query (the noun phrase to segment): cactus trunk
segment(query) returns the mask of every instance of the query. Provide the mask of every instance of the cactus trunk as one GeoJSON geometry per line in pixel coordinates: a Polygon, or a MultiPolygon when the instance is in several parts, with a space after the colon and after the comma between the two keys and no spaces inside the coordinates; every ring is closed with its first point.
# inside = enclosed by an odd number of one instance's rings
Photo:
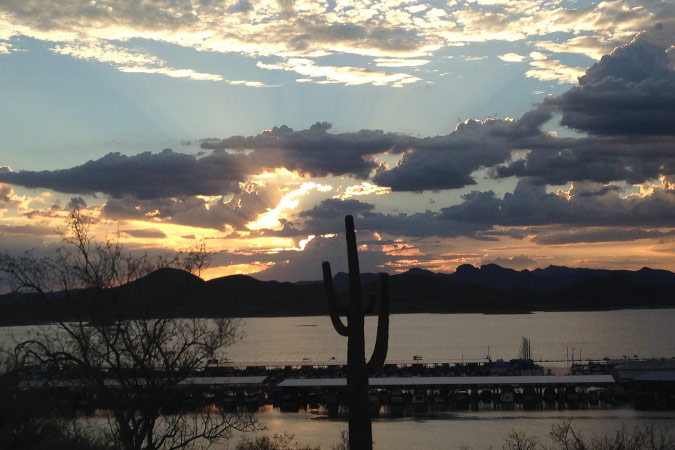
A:
{"type": "Polygon", "coordinates": [[[333,287],[329,262],[323,262],[323,277],[328,299],[332,323],[337,332],[348,337],[347,375],[348,406],[349,410],[349,442],[351,450],[372,450],[372,430],[368,404],[369,374],[383,367],[388,347],[389,303],[388,292],[388,274],[382,274],[381,283],[380,308],[376,344],[370,361],[366,364],[365,349],[364,315],[372,306],[372,299],[369,305],[364,303],[362,295],[357,248],[353,217],[345,216],[348,256],[349,278],[349,304],[346,310],[338,302],[333,287]],[[344,325],[340,317],[340,312],[347,312],[347,325],[344,325]]]}

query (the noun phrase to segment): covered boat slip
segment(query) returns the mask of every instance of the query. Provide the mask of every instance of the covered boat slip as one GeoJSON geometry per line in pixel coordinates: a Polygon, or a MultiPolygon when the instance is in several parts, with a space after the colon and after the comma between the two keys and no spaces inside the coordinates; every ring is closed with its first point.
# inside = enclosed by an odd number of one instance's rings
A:
{"type": "MultiPolygon", "coordinates": [[[[176,385],[181,388],[219,386],[229,386],[233,387],[246,386],[261,386],[267,377],[265,376],[209,376],[204,377],[187,377],[176,385]]],[[[89,381],[85,381],[74,378],[72,379],[60,379],[54,380],[46,378],[35,378],[19,381],[19,387],[23,389],[53,387],[58,388],[75,389],[88,388],[93,384],[89,381]]],[[[119,386],[119,381],[114,379],[107,379],[103,382],[105,386],[114,388],[119,386]]],[[[142,385],[143,381],[137,384],[142,385]]]]}
{"type": "MultiPolygon", "coordinates": [[[[540,376],[476,376],[420,377],[416,376],[396,377],[369,377],[369,386],[374,387],[447,387],[500,386],[605,386],[617,383],[611,375],[542,375],[540,376]]],[[[267,376],[202,376],[200,377],[189,377],[181,381],[178,385],[184,387],[195,386],[262,386],[267,380],[267,376]]],[[[338,387],[347,386],[346,378],[286,378],[275,386],[282,388],[307,388],[338,387]]],[[[54,387],[71,388],[83,387],[88,384],[76,379],[66,380],[49,380],[41,379],[21,380],[20,385],[23,389],[50,386],[54,387]]],[[[113,379],[105,381],[107,386],[114,386],[118,383],[113,379]]]]}
{"type": "MultiPolygon", "coordinates": [[[[545,375],[543,376],[479,376],[457,377],[373,377],[369,378],[369,386],[374,387],[428,387],[455,386],[459,387],[502,386],[583,386],[607,386],[617,383],[611,375],[577,375],[567,376],[545,375]]],[[[287,378],[276,386],[283,388],[308,388],[339,387],[346,386],[346,378],[287,378]]]]}

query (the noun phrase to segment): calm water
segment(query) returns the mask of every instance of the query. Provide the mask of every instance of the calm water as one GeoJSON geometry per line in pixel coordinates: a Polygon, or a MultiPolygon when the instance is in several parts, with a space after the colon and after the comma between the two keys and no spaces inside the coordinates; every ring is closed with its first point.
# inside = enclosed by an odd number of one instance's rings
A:
{"type": "MultiPolygon", "coordinates": [[[[663,310],[631,310],[600,312],[564,312],[517,315],[491,315],[469,314],[443,315],[430,314],[396,315],[391,317],[388,361],[411,362],[413,355],[422,355],[424,362],[443,361],[484,361],[489,349],[492,358],[510,359],[517,356],[522,336],[530,338],[533,359],[548,360],[542,364],[565,371],[567,355],[593,359],[631,357],[675,357],[675,309],[663,310]]],[[[616,409],[591,409],[556,411],[494,411],[489,409],[476,412],[446,412],[433,416],[397,419],[376,419],[373,424],[375,449],[458,449],[470,447],[476,450],[500,448],[504,438],[514,429],[534,435],[545,441],[553,425],[572,418],[576,428],[586,433],[606,432],[626,426],[651,425],[666,428],[675,428],[675,412],[641,412],[628,407],[616,409]]],[[[325,317],[254,318],[242,320],[242,328],[246,337],[228,350],[228,358],[238,362],[299,362],[306,358],[318,364],[333,357],[339,361],[346,361],[346,340],[333,330],[329,318],[325,317]]],[[[258,416],[270,433],[292,432],[302,444],[321,445],[325,450],[338,440],[340,433],[347,425],[345,421],[329,419],[318,413],[285,413],[269,408],[258,416]]],[[[367,354],[371,353],[376,331],[376,318],[370,316],[366,320],[367,354]]],[[[14,327],[6,330],[20,339],[35,331],[35,327],[14,327]]],[[[4,332],[0,337],[0,346],[11,344],[4,332]]],[[[228,445],[233,449],[236,438],[228,445]]]]}
{"type": "MultiPolygon", "coordinates": [[[[549,434],[553,426],[571,419],[573,427],[585,436],[601,435],[625,427],[630,430],[637,426],[653,426],[658,429],[671,430],[675,427],[675,412],[641,412],[628,408],[608,410],[520,411],[502,411],[456,412],[434,417],[419,418],[373,419],[373,430],[374,448],[378,450],[439,450],[443,449],[456,450],[471,448],[475,450],[500,449],[506,437],[515,430],[538,438],[541,442],[550,443],[549,434]]],[[[270,434],[288,432],[295,434],[298,442],[302,444],[320,445],[324,449],[328,449],[339,440],[341,430],[348,428],[345,420],[336,420],[306,413],[283,413],[275,410],[259,415],[259,419],[268,428],[264,433],[270,434]]],[[[236,436],[228,446],[232,449],[240,437],[236,436]]],[[[220,448],[228,448],[227,444],[220,448]]]]}
{"type": "MultiPolygon", "coordinates": [[[[558,366],[564,366],[568,355],[585,359],[620,358],[624,355],[644,357],[675,357],[675,309],[657,310],[633,310],[590,312],[539,312],[532,314],[510,315],[454,314],[416,314],[391,316],[388,361],[411,361],[414,355],[421,355],[426,363],[437,360],[464,361],[484,361],[489,349],[492,358],[511,359],[517,357],[522,337],[531,339],[531,351],[534,359],[562,361],[558,366]]],[[[268,362],[301,361],[306,358],[317,363],[328,361],[332,356],[341,361],[346,360],[346,340],[335,332],[328,317],[251,318],[243,320],[243,329],[247,337],[230,349],[228,356],[235,361],[268,362]]],[[[377,319],[369,316],[366,320],[366,355],[370,354],[374,345],[377,319]]]]}

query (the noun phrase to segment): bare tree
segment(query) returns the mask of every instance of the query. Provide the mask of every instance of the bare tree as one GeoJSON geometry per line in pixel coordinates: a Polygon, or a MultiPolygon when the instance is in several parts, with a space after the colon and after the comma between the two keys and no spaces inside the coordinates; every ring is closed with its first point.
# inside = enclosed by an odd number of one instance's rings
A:
{"type": "Polygon", "coordinates": [[[146,256],[133,256],[124,252],[117,237],[100,242],[91,239],[89,232],[90,218],[74,210],[63,233],[64,244],[53,257],[36,258],[31,253],[18,257],[7,254],[0,255],[0,269],[13,291],[40,297],[55,325],[40,328],[36,336],[17,345],[14,356],[21,366],[39,366],[46,383],[56,384],[74,380],[111,413],[111,424],[120,445],[129,450],[204,448],[215,442],[228,438],[233,430],[247,431],[256,427],[252,415],[230,414],[216,408],[205,408],[195,411],[182,408],[180,399],[172,403],[185,381],[212,358],[223,358],[224,350],[239,338],[238,322],[227,319],[178,319],[175,315],[185,295],[203,280],[186,272],[199,273],[209,260],[203,247],[173,256],[153,259],[146,256]]]}

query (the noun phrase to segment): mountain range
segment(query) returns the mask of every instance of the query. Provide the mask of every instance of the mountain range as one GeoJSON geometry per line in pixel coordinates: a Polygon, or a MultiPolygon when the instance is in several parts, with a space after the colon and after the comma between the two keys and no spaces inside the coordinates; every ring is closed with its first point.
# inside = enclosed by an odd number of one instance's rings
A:
{"type": "MultiPolygon", "coordinates": [[[[645,268],[636,271],[620,270],[605,270],[551,266],[544,269],[518,271],[490,264],[479,267],[460,265],[454,273],[436,273],[417,268],[390,277],[391,313],[525,313],[533,311],[600,310],[635,308],[675,308],[675,272],[645,268]]],[[[0,325],[10,325],[52,322],[56,315],[63,320],[85,319],[96,312],[104,311],[111,317],[257,317],[327,315],[329,311],[322,281],[287,282],[263,281],[244,275],[234,275],[205,281],[189,273],[174,269],[162,269],[118,288],[102,291],[85,290],[50,293],[48,302],[34,294],[17,293],[0,296],[0,325]]],[[[364,293],[379,293],[379,274],[366,273],[361,275],[364,293]]],[[[348,277],[344,272],[334,275],[334,285],[340,299],[347,303],[348,277]]]]}

